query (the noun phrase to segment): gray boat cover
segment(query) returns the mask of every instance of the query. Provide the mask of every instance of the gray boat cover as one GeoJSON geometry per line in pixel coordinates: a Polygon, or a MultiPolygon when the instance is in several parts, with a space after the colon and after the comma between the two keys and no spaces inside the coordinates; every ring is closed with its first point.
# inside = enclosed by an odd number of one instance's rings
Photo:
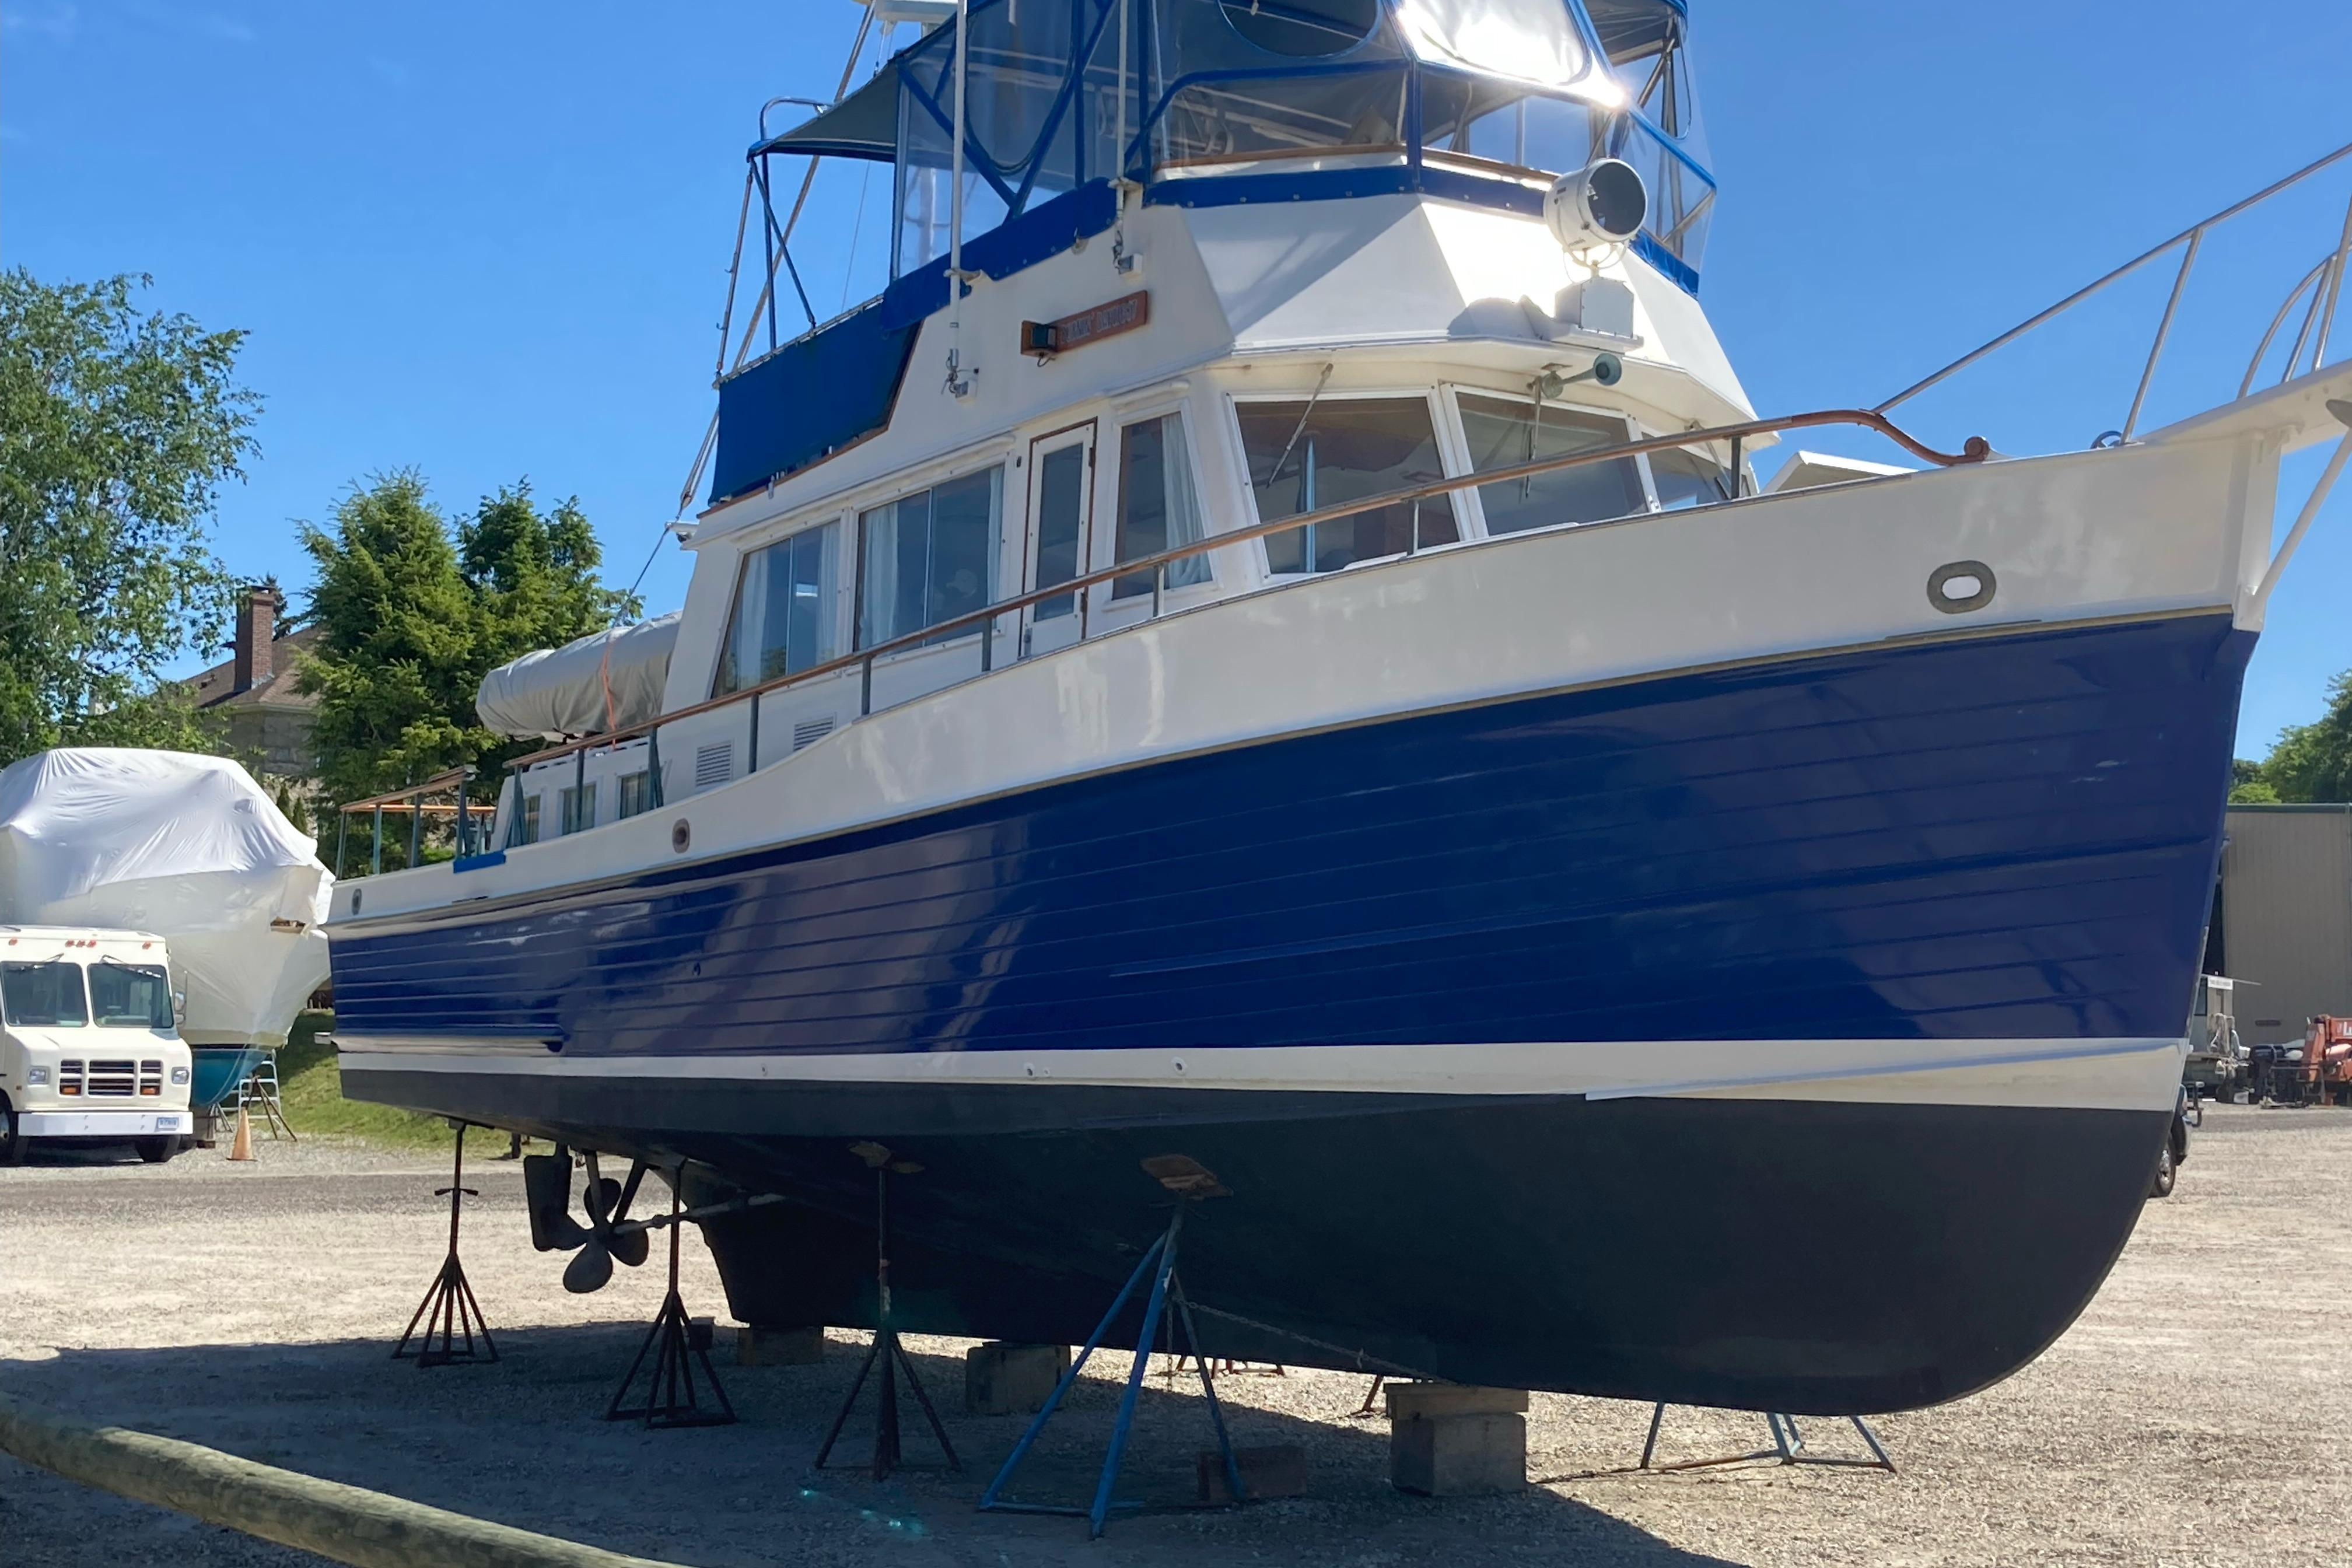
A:
{"type": "Polygon", "coordinates": [[[599,733],[654,719],[660,713],[670,660],[677,638],[679,616],[675,612],[642,624],[591,634],[558,648],[533,651],[488,672],[478,691],[477,710],[483,726],[510,737],[562,737],[599,733]]]}

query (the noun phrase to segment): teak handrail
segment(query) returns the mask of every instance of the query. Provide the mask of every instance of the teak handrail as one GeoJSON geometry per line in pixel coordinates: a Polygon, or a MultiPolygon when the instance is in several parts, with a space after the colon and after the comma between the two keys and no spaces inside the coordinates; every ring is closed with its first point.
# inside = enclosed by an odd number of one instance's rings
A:
{"type": "Polygon", "coordinates": [[[670,723],[861,666],[941,640],[942,635],[1121,579],[1149,574],[1157,576],[1171,564],[1233,545],[1465,489],[1515,481],[1596,462],[1726,441],[1738,445],[1751,437],[1804,428],[1847,424],[1874,429],[1926,461],[1945,467],[1984,461],[1991,451],[1983,437],[1970,437],[1958,455],[1925,446],[1876,411],[1855,408],[1818,411],[1644,438],[1481,472],[1442,479],[1220,533],[1003,600],[783,676],[590,737],[574,740],[509,761],[506,767],[514,771],[578,752],[619,744],[670,723]]]}

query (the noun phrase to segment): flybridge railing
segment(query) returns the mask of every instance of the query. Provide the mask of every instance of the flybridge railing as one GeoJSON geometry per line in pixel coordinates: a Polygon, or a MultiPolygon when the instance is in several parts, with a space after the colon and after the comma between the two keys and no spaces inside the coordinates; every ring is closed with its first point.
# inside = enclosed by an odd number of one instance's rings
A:
{"type": "MultiPolygon", "coordinates": [[[[1884,415],[2069,311],[2153,262],[2178,250],[2181,259],[2124,423],[2110,437],[2123,442],[2132,439],[2181,307],[2182,300],[2206,237],[2217,227],[2352,156],[2349,142],[2161,243],[1876,405],[1873,412],[1884,415]]],[[[2294,377],[2300,364],[2307,374],[2326,364],[2331,331],[2346,290],[2347,267],[2352,267],[2352,199],[2347,199],[2340,237],[2282,303],[2248,365],[2236,395],[2243,398],[2251,390],[2274,342],[2298,303],[2310,294],[2302,322],[2278,378],[2281,384],[2294,377]]]]}
{"type": "MultiPolygon", "coordinates": [[[[1738,486],[1743,444],[1760,436],[1828,426],[1857,426],[1874,430],[1926,461],[1945,467],[1984,461],[1991,450],[1981,437],[1971,437],[1958,455],[1930,448],[1872,409],[1836,409],[1776,417],[1630,441],[1535,461],[1425,482],[1233,530],[1011,597],[818,664],[640,722],[519,757],[506,764],[516,772],[569,755],[584,761],[586,752],[647,738],[651,806],[663,804],[657,735],[661,727],[742,702],[752,702],[753,767],[756,771],[757,703],[769,693],[814,682],[855,668],[861,671],[860,715],[871,713],[874,667],[878,659],[939,643],[944,636],[976,627],[982,636],[982,671],[992,669],[997,621],[1034,606],[1084,595],[1095,587],[1148,574],[1153,577],[1150,620],[1157,620],[1164,606],[1170,566],[1218,550],[1398,505],[1654,452],[1728,443],[1735,487],[1738,486]]],[[[1419,550],[1417,532],[1406,555],[1419,550]]]]}
{"type": "Polygon", "coordinates": [[[467,792],[475,773],[471,767],[460,766],[420,784],[341,805],[338,811],[338,830],[334,873],[339,879],[346,875],[345,859],[351,824],[354,816],[366,816],[370,820],[370,874],[382,873],[386,814],[404,815],[408,817],[407,864],[412,868],[421,863],[425,822],[428,816],[447,816],[454,824],[457,855],[461,860],[477,847],[477,838],[487,835],[491,808],[471,804],[467,792]],[[454,794],[454,800],[445,805],[426,798],[446,793],[454,794]]]}

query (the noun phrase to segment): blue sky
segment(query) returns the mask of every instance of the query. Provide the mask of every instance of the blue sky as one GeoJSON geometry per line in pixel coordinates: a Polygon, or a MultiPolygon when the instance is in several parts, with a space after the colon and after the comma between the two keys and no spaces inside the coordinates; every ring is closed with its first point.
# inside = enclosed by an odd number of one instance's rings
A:
{"type": "MultiPolygon", "coordinates": [[[[522,476],[545,498],[577,493],[606,543],[608,573],[625,582],[652,548],[702,435],[745,147],[765,99],[831,95],[859,9],[849,0],[662,5],[413,3],[400,6],[0,0],[0,261],[50,279],[150,272],[148,304],[251,331],[242,374],[268,400],[250,479],[223,497],[215,542],[235,571],[306,583],[291,520],[323,518],[355,479],[415,465],[451,509],[522,476]]],[[[1909,5],[1692,0],[1701,94],[1722,193],[1701,295],[1760,411],[1873,403],[2171,233],[2352,137],[2352,4],[2294,0],[2225,8],[2169,3],[1909,5]]],[[[2013,452],[2078,447],[2118,423],[2171,274],[2153,269],[2048,342],[2021,347],[1905,411],[1920,434],[1947,447],[1977,431],[2013,452]]],[[[2299,199],[2209,250],[2156,390],[2149,424],[2226,396],[2284,289],[2338,232],[2352,172],[2341,165],[2299,199]]],[[[2332,502],[2279,594],[2249,681],[2239,752],[2260,756],[2280,726],[2316,716],[2329,676],[2352,664],[2352,493],[2332,502]]],[[[821,315],[840,302],[859,176],[845,170],[822,185],[804,260],[821,315]]],[[[646,584],[655,608],[677,603],[685,564],[665,551],[646,584]]],[[[877,181],[859,239],[861,275],[875,263],[886,205],[877,181]]]]}

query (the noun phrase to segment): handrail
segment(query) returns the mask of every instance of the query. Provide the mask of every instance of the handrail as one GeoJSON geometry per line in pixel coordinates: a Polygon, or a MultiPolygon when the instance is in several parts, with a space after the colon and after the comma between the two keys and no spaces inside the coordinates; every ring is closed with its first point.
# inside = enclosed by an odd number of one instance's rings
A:
{"type": "MultiPolygon", "coordinates": [[[[967,626],[992,623],[1006,615],[1143,574],[1153,574],[1155,607],[1163,590],[1167,566],[1210,552],[1393,506],[1642,454],[1729,441],[1736,446],[1758,436],[1834,425],[1860,426],[1874,430],[1926,461],[1945,467],[1984,461],[1991,451],[1982,437],[1970,437],[1958,455],[1927,447],[1872,409],[1833,409],[1660,436],[1415,485],[1220,533],[1006,599],[811,667],[638,722],[515,758],[506,765],[513,771],[589,749],[614,746],[669,723],[863,666],[870,691],[871,668],[877,659],[940,641],[943,634],[967,626]]],[[[990,648],[983,643],[983,670],[990,667],[990,648]]]]}
{"type": "MultiPolygon", "coordinates": [[[[2179,246],[2200,240],[2205,232],[2352,154],[2352,143],[2347,143],[2280,180],[2168,239],[1874,407],[1873,413],[1884,414],[1932,387],[2179,246]]],[[[2164,325],[2168,328],[2173,310],[2177,309],[2186,276],[2185,267],[2168,304],[2164,325]]],[[[2157,354],[2153,353],[2140,389],[2144,397],[2147,376],[2152,376],[2157,354]]]]}
{"type": "Polygon", "coordinates": [[[342,805],[338,809],[345,815],[356,814],[379,805],[388,806],[412,800],[420,795],[457,785],[470,777],[470,769],[459,768],[451,770],[422,783],[342,805]]]}

